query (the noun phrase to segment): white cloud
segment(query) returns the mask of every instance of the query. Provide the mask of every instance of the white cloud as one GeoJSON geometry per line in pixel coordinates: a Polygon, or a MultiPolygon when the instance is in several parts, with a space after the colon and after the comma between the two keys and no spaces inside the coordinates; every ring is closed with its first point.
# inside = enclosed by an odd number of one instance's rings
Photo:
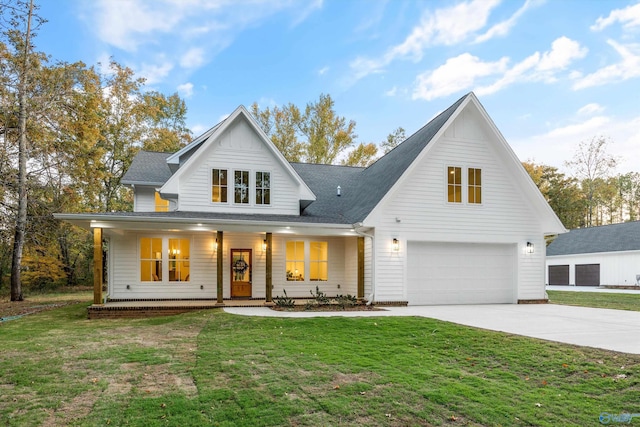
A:
{"type": "Polygon", "coordinates": [[[550,51],[543,53],[539,63],[536,68],[541,71],[549,71],[565,69],[573,60],[585,57],[588,51],[587,47],[581,47],[579,43],[564,36],[553,41],[550,51]]]}
{"type": "Polygon", "coordinates": [[[632,170],[637,170],[637,160],[640,156],[640,116],[622,119],[616,119],[605,116],[597,116],[578,122],[556,128],[541,134],[518,140],[510,140],[511,145],[521,160],[531,159],[539,163],[558,167],[561,171],[566,172],[564,162],[572,158],[580,141],[589,140],[595,136],[603,135],[608,137],[614,142],[609,148],[609,153],[621,159],[617,169],[623,173],[632,170]]]}
{"type": "Polygon", "coordinates": [[[294,19],[291,25],[294,27],[300,24],[306,20],[311,14],[317,10],[321,9],[323,5],[323,0],[314,0],[312,1],[301,2],[301,4],[306,5],[303,9],[297,12],[297,16],[294,19]]]}
{"type": "Polygon", "coordinates": [[[471,87],[475,84],[475,80],[480,77],[488,76],[503,72],[507,68],[508,58],[505,57],[495,62],[483,62],[479,58],[468,53],[465,53],[456,57],[448,59],[445,64],[432,71],[426,72],[417,76],[415,89],[412,96],[413,99],[421,99],[430,100],[457,92],[471,87]]]}
{"type": "Polygon", "coordinates": [[[397,86],[393,86],[392,88],[384,92],[385,96],[393,97],[396,96],[397,92],[397,86]]]}
{"type": "Polygon", "coordinates": [[[138,74],[146,79],[146,84],[152,85],[162,81],[170,72],[174,67],[170,62],[165,61],[161,61],[161,62],[154,64],[143,63],[137,73],[138,74]]]}
{"type": "Polygon", "coordinates": [[[542,81],[549,83],[556,81],[558,72],[567,68],[571,62],[586,55],[587,49],[582,47],[576,42],[565,37],[560,37],[553,42],[549,51],[541,53],[536,52],[509,68],[508,64],[510,60],[507,56],[495,62],[485,62],[470,54],[466,53],[450,59],[443,65],[432,71],[428,71],[417,76],[413,99],[423,99],[428,100],[473,88],[477,95],[493,94],[506,87],[519,82],[534,81],[542,81]],[[494,76],[494,82],[484,83],[487,79],[494,76]]]}
{"type": "Polygon", "coordinates": [[[192,71],[204,65],[218,53],[229,46],[238,35],[248,27],[257,25],[278,13],[289,12],[292,25],[298,25],[323,5],[322,0],[299,2],[291,0],[132,0],[92,0],[84,5],[87,26],[110,51],[108,55],[117,55],[119,62],[127,63],[133,69],[144,69],[148,78],[152,81],[168,77],[166,63],[159,63],[153,58],[159,56],[175,59],[183,70],[192,71]]]}
{"type": "Polygon", "coordinates": [[[330,68],[327,66],[324,67],[319,70],[318,71],[318,75],[323,75],[327,72],[328,72],[330,68]]]}
{"type": "Polygon", "coordinates": [[[554,138],[558,137],[575,139],[576,137],[580,137],[584,135],[591,135],[599,133],[602,130],[603,126],[610,122],[610,118],[603,116],[595,116],[583,122],[569,125],[551,130],[541,137],[554,138]]]}
{"type": "Polygon", "coordinates": [[[620,62],[602,68],[588,75],[577,78],[572,88],[576,90],[613,83],[616,83],[633,78],[640,77],[640,46],[635,44],[622,45],[612,40],[606,42],[615,49],[622,58],[620,62]]]}
{"type": "Polygon", "coordinates": [[[640,26],[640,3],[628,6],[623,9],[613,9],[606,18],[600,17],[597,19],[595,24],[589,28],[593,31],[600,31],[609,26],[617,22],[623,24],[623,28],[628,29],[640,26]]]}
{"type": "Polygon", "coordinates": [[[577,112],[578,115],[590,115],[603,112],[605,108],[597,103],[589,103],[579,109],[577,112]]]}
{"type": "Polygon", "coordinates": [[[370,59],[363,57],[358,57],[349,64],[354,73],[354,78],[358,80],[370,74],[382,72],[387,65],[398,59],[410,59],[417,62],[422,59],[424,50],[430,46],[441,45],[452,45],[460,43],[468,39],[472,34],[481,29],[486,25],[490,12],[499,4],[499,0],[474,0],[466,2],[462,2],[450,7],[438,9],[434,11],[428,10],[423,13],[419,24],[415,26],[403,42],[390,48],[379,58],[370,59]]]}
{"type": "Polygon", "coordinates": [[[194,87],[192,83],[188,82],[187,83],[179,85],[177,88],[178,93],[183,97],[185,98],[189,98],[193,95],[193,91],[194,87]]]}
{"type": "Polygon", "coordinates": [[[205,53],[204,49],[197,47],[193,47],[188,50],[180,59],[180,66],[187,69],[198,68],[205,63],[205,58],[204,60],[205,53]]]}
{"type": "Polygon", "coordinates": [[[505,36],[517,22],[520,17],[529,9],[543,4],[547,0],[526,0],[525,4],[520,8],[508,19],[492,26],[492,27],[483,34],[477,37],[474,41],[476,43],[481,43],[496,37],[505,36]]]}

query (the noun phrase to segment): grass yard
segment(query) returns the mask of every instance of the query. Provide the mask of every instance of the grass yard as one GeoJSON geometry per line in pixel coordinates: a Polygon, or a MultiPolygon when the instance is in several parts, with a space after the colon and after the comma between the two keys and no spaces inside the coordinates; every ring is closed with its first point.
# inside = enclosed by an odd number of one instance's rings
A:
{"type": "Polygon", "coordinates": [[[640,413],[640,356],[571,346],[480,330],[422,318],[339,318],[289,319],[240,317],[213,310],[161,318],[128,320],[86,320],[86,304],[75,304],[45,311],[0,324],[0,426],[125,426],[327,426],[534,425],[548,426],[599,425],[599,414],[640,413]]]}
{"type": "MultiPolygon", "coordinates": [[[[640,311],[640,293],[635,294],[619,293],[591,292],[563,291],[547,291],[550,303],[566,305],[624,310],[635,311],[640,311]]],[[[640,424],[640,418],[637,422],[640,424]]]]}

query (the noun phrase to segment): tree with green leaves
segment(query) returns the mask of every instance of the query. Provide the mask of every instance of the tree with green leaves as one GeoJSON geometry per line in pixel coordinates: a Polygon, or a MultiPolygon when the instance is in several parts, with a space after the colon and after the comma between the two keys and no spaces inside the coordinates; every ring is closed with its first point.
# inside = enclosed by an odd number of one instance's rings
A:
{"type": "Polygon", "coordinates": [[[548,165],[541,165],[530,162],[523,162],[523,166],[558,217],[566,227],[570,229],[585,226],[585,199],[576,179],[572,178],[568,178],[556,168],[548,165]]]}
{"type": "Polygon", "coordinates": [[[351,119],[348,123],[345,118],[337,115],[334,110],[334,102],[330,95],[321,94],[317,102],[308,103],[302,116],[299,126],[300,131],[307,141],[305,153],[305,159],[306,163],[333,164],[341,153],[351,146],[356,138],[355,129],[356,123],[351,119]]]}
{"type": "Polygon", "coordinates": [[[280,108],[276,107],[261,110],[255,102],[252,106],[251,111],[265,133],[288,161],[327,164],[333,164],[338,160],[339,156],[352,146],[356,137],[355,130],[356,123],[336,114],[334,107],[335,103],[330,95],[321,94],[318,101],[307,103],[303,114],[295,105],[290,103],[280,108]]]}

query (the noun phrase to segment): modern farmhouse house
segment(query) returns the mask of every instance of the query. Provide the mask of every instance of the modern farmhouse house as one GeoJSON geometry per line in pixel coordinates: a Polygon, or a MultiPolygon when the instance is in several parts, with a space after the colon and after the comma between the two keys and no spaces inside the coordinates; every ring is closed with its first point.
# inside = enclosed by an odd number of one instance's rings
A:
{"type": "Polygon", "coordinates": [[[134,212],[82,214],[56,214],[57,218],[94,230],[97,278],[100,282],[102,247],[106,248],[107,283],[96,285],[94,302],[132,300],[214,300],[223,305],[226,299],[256,299],[271,303],[273,296],[307,297],[316,287],[330,295],[350,294],[369,301],[416,305],[447,304],[508,303],[545,299],[545,237],[566,231],[474,94],[468,93],[368,168],[287,162],[243,106],[239,107],[227,118],[174,154],[140,151],[121,182],[134,190],[134,212]]]}

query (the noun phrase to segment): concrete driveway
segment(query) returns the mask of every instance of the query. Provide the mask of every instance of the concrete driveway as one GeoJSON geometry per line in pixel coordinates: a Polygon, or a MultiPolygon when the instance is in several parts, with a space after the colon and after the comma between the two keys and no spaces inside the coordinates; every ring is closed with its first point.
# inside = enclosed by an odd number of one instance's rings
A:
{"type": "Polygon", "coordinates": [[[558,342],[598,348],[628,353],[640,354],[640,312],[567,306],[551,304],[521,305],[498,304],[494,305],[415,306],[403,307],[386,307],[384,311],[362,312],[282,312],[263,307],[233,307],[225,308],[226,312],[243,315],[274,317],[321,317],[342,316],[346,317],[405,316],[417,316],[437,319],[474,327],[558,342]]]}

